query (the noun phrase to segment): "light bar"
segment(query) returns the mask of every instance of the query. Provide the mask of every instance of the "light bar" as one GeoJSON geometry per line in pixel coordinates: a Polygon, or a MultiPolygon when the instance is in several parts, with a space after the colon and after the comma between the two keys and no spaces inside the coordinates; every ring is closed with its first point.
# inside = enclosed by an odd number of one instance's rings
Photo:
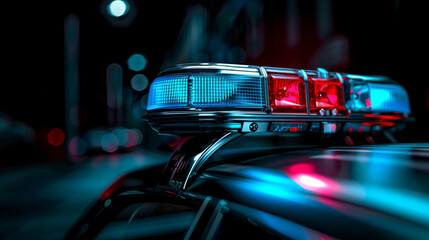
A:
{"type": "Polygon", "coordinates": [[[147,110],[145,117],[156,131],[168,133],[222,132],[226,131],[245,132],[320,132],[324,134],[343,132],[370,132],[374,129],[391,127],[407,119],[410,112],[408,96],[405,90],[395,82],[385,77],[355,75],[329,72],[323,69],[305,70],[244,65],[211,63],[198,63],[177,65],[164,70],[153,82],[150,88],[147,110]]]}

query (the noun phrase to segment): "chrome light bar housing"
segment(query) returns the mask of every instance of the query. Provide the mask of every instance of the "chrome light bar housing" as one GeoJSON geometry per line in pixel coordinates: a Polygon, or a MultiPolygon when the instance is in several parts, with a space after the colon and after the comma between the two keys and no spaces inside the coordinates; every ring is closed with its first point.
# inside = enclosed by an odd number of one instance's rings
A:
{"type": "Polygon", "coordinates": [[[410,111],[407,93],[398,83],[386,77],[378,76],[366,76],[333,72],[328,72],[323,69],[309,70],[215,63],[192,63],[173,66],[161,72],[151,85],[148,100],[147,113],[143,116],[158,133],[185,135],[212,132],[309,132],[329,134],[340,132],[377,132],[407,121],[410,111]]]}

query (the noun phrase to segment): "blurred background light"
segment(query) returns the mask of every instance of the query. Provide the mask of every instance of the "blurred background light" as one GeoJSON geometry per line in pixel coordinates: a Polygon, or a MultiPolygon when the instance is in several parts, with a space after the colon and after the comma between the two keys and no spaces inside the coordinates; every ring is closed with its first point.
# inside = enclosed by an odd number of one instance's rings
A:
{"type": "Polygon", "coordinates": [[[83,139],[79,137],[73,137],[70,141],[68,147],[69,152],[72,156],[77,157],[81,157],[86,153],[87,149],[87,144],[84,139],[83,139]]]}
{"type": "Polygon", "coordinates": [[[63,144],[65,139],[65,134],[61,129],[57,128],[53,128],[47,133],[47,137],[48,143],[54,146],[59,146],[63,144]]]}
{"type": "Polygon", "coordinates": [[[142,91],[146,89],[148,85],[149,82],[147,77],[145,75],[141,74],[137,74],[133,76],[131,80],[131,87],[136,91],[142,91]]]}
{"type": "Polygon", "coordinates": [[[128,12],[129,8],[129,4],[126,1],[122,0],[114,0],[108,4],[107,10],[109,15],[115,17],[120,17],[124,15],[128,12]]]}
{"type": "Polygon", "coordinates": [[[136,5],[133,0],[102,0],[102,4],[99,7],[101,13],[110,25],[114,27],[128,27],[132,24],[134,20],[137,15],[137,9],[136,5]]]}
{"type": "Polygon", "coordinates": [[[144,113],[147,111],[147,107],[148,99],[149,95],[147,94],[143,96],[140,101],[140,107],[138,107],[142,109],[144,113]]]}
{"type": "Polygon", "coordinates": [[[101,145],[102,149],[110,153],[113,152],[114,152],[118,149],[119,145],[119,141],[116,135],[112,133],[108,133],[104,135],[103,136],[101,139],[101,145]]]}
{"type": "Polygon", "coordinates": [[[142,70],[146,67],[147,63],[147,61],[145,57],[143,55],[139,54],[133,54],[133,55],[129,57],[127,63],[128,63],[128,67],[132,70],[137,72],[142,70]]]}

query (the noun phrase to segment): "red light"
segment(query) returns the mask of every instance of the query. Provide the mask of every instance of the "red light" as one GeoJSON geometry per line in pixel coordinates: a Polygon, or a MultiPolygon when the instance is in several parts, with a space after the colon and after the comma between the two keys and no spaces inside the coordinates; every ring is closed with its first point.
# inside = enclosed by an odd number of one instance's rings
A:
{"type": "Polygon", "coordinates": [[[329,79],[331,80],[323,79],[311,79],[310,83],[313,85],[310,88],[310,93],[311,105],[310,103],[311,110],[317,112],[320,108],[329,109],[335,109],[338,111],[345,111],[342,86],[341,82],[337,79],[329,79]]]}
{"type": "Polygon", "coordinates": [[[366,107],[369,108],[372,106],[370,99],[371,98],[367,98],[366,101],[366,107]]]}
{"type": "Polygon", "coordinates": [[[318,173],[316,166],[312,163],[297,163],[299,164],[294,164],[285,168],[284,170],[287,175],[296,183],[304,189],[325,195],[331,195],[335,194],[340,191],[340,186],[333,180],[318,173]]]}
{"type": "Polygon", "coordinates": [[[304,81],[296,75],[276,74],[271,74],[270,76],[271,78],[269,84],[269,90],[270,104],[274,111],[275,112],[306,112],[305,89],[304,81]]]}
{"type": "Polygon", "coordinates": [[[290,128],[290,132],[297,132],[301,129],[298,128],[290,128]]]}
{"type": "Polygon", "coordinates": [[[129,174],[124,174],[126,175],[123,175],[110,185],[100,196],[99,200],[102,201],[106,200],[108,198],[117,190],[123,185],[123,181],[128,175],[129,174]]]}
{"type": "Polygon", "coordinates": [[[47,135],[47,139],[49,143],[50,144],[54,146],[59,146],[63,144],[65,139],[65,135],[63,131],[61,129],[57,128],[54,128],[50,130],[47,135]]]}
{"type": "Polygon", "coordinates": [[[364,117],[379,118],[377,119],[388,120],[398,120],[402,119],[402,118],[398,116],[384,115],[380,115],[368,114],[364,114],[364,117]]]}

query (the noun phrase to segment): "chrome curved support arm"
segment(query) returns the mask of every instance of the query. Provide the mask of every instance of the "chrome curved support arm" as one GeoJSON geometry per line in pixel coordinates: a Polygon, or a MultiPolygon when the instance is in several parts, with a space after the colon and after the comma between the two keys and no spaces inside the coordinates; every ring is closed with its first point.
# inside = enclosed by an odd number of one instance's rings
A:
{"type": "Polygon", "coordinates": [[[212,144],[206,148],[200,153],[198,154],[194,157],[194,161],[190,170],[189,171],[185,181],[183,185],[183,189],[185,189],[190,178],[197,173],[198,169],[206,162],[206,160],[210,158],[213,154],[215,152],[220,148],[229,142],[237,138],[238,137],[243,135],[243,134],[231,132],[229,132],[224,135],[220,137],[212,144]]]}
{"type": "Polygon", "coordinates": [[[163,185],[171,187],[178,190],[184,190],[189,184],[191,179],[196,175],[198,171],[211,156],[224,145],[244,135],[243,133],[229,132],[225,132],[223,133],[197,136],[193,137],[181,145],[173,154],[170,160],[166,166],[160,180],[159,185],[163,185]]]}

